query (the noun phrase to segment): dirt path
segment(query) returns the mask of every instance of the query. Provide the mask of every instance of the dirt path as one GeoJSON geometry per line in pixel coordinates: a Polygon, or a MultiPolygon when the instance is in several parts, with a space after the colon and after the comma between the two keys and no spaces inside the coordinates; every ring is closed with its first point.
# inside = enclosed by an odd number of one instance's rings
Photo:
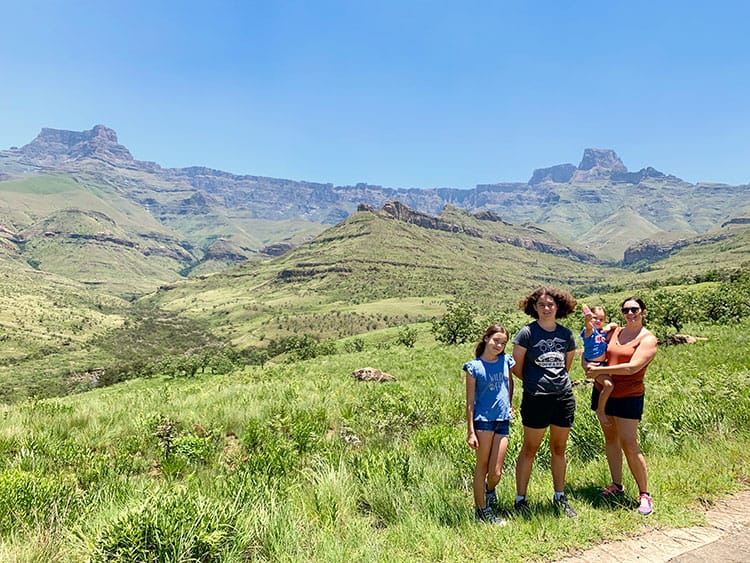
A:
{"type": "Polygon", "coordinates": [[[750,562],[750,491],[744,491],[720,501],[706,513],[707,526],[701,526],[652,531],[642,535],[615,542],[607,542],[589,550],[560,559],[558,563],[606,563],[647,562],[659,563],[670,562],[688,563],[721,562],[750,562]]]}

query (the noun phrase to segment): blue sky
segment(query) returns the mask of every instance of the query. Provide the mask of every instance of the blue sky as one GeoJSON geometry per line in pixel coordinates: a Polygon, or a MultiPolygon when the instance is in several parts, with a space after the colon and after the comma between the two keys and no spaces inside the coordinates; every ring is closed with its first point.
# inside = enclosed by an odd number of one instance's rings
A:
{"type": "Polygon", "coordinates": [[[392,187],[472,187],[476,184],[528,180],[534,169],[566,162],[578,164],[585,147],[613,148],[631,171],[650,166],[692,182],[750,183],[750,3],[739,1],[632,1],[624,2],[339,0],[171,2],[149,1],[47,1],[3,2],[3,31],[0,35],[0,150],[32,141],[42,127],[82,131],[100,123],[112,128],[137,159],[154,161],[166,167],[202,165],[235,173],[344,184],[365,182],[392,187]]]}

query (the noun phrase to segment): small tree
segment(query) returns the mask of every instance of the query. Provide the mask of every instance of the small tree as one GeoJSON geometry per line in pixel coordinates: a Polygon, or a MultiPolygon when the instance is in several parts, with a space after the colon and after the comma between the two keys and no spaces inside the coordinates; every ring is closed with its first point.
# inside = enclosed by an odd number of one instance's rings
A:
{"type": "Polygon", "coordinates": [[[477,320],[478,310],[475,306],[464,302],[450,302],[447,306],[447,311],[443,318],[437,321],[433,322],[432,331],[436,339],[440,342],[452,345],[461,344],[474,339],[479,331],[477,320]]]}
{"type": "Polygon", "coordinates": [[[409,326],[405,326],[401,328],[398,334],[397,341],[400,344],[408,348],[413,348],[416,342],[418,335],[418,330],[414,327],[409,326]]]}

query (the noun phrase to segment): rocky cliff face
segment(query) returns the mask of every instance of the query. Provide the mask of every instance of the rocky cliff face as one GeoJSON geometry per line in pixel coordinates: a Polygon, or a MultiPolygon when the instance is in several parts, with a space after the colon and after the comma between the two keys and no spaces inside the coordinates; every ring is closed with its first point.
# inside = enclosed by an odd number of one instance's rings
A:
{"type": "MultiPolygon", "coordinates": [[[[630,173],[614,150],[587,148],[578,166],[563,164],[535,170],[528,183],[481,184],[472,189],[397,189],[362,183],[351,186],[234,174],[204,167],[165,169],[154,163],[134,160],[128,149],[119,144],[115,132],[99,124],[88,131],[79,132],[45,129],[30,143],[19,149],[0,151],[0,177],[11,178],[15,174],[33,171],[70,173],[114,187],[118,193],[146,209],[169,228],[179,229],[189,223],[179,218],[199,217],[212,213],[224,216],[279,221],[300,220],[322,224],[335,224],[347,218],[361,203],[378,209],[388,202],[399,201],[411,211],[425,216],[410,215],[411,220],[433,225],[447,204],[473,212],[491,211],[516,225],[536,223],[555,235],[586,244],[583,233],[595,232],[627,204],[640,217],[667,232],[707,232],[738,216],[738,211],[750,206],[748,187],[704,184],[693,185],[649,167],[630,173]]],[[[205,235],[209,238],[238,230],[228,227],[220,229],[205,235]]],[[[605,244],[597,239],[597,249],[606,248],[605,244]]]]}
{"type": "Polygon", "coordinates": [[[115,131],[102,125],[98,125],[87,131],[77,132],[47,128],[43,128],[38,136],[30,143],[20,148],[20,153],[27,159],[49,164],[86,158],[98,159],[115,163],[124,161],[129,162],[134,160],[128,149],[118,143],[117,135],[115,131]]]}

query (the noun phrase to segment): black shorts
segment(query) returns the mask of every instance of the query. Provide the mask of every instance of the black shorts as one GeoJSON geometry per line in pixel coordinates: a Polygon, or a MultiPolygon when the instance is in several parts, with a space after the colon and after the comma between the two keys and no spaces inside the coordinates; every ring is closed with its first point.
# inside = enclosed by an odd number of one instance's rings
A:
{"type": "Polygon", "coordinates": [[[551,425],[568,428],[572,427],[575,413],[575,399],[572,389],[558,395],[532,395],[524,391],[521,406],[521,416],[523,425],[530,428],[539,429],[546,428],[551,425]]]}
{"type": "MultiPolygon", "coordinates": [[[[628,419],[641,420],[644,407],[644,394],[636,397],[632,397],[614,398],[610,396],[605,406],[605,415],[628,419]]],[[[595,411],[598,405],[600,391],[593,386],[591,402],[591,409],[595,411]]]]}

